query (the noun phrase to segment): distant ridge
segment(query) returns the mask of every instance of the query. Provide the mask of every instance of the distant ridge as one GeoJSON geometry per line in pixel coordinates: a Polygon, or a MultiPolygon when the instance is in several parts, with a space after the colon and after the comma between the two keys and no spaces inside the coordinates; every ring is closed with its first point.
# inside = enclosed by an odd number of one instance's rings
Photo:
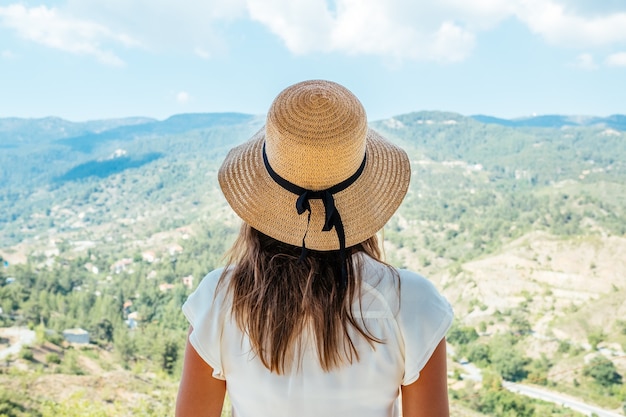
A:
{"type": "Polygon", "coordinates": [[[253,120],[255,116],[247,114],[237,113],[191,113],[174,115],[163,121],[150,120],[149,122],[140,124],[128,125],[118,127],[98,133],[89,133],[79,136],[64,138],[57,141],[58,143],[70,146],[78,151],[89,152],[96,144],[112,140],[131,140],[138,136],[178,134],[197,129],[210,128],[218,126],[230,126],[245,123],[253,120]]]}
{"type": "Polygon", "coordinates": [[[115,119],[106,119],[81,122],[73,122],[57,117],[33,118],[21,118],[12,117],[8,118],[0,118],[0,144],[5,146],[10,145],[16,146],[21,144],[53,140],[81,135],[89,133],[96,133],[124,126],[143,124],[154,122],[157,120],[143,117],[131,117],[115,119]]]}
{"type": "Polygon", "coordinates": [[[89,151],[95,144],[113,140],[129,140],[139,136],[152,135],[177,134],[193,130],[240,124],[253,120],[258,116],[232,112],[222,113],[191,113],[174,115],[162,121],[144,117],[133,117],[114,119],[107,119],[79,122],[73,122],[57,117],[33,118],[0,118],[0,148],[14,148],[22,145],[46,142],[55,142],[62,145],[66,145],[80,151],[89,151]]]}
{"type": "Polygon", "coordinates": [[[523,118],[510,119],[506,119],[485,115],[474,115],[469,117],[479,122],[489,124],[496,124],[509,127],[532,127],[555,128],[585,126],[596,126],[609,128],[626,131],[626,115],[617,114],[606,117],[582,116],[546,115],[542,115],[523,118]]]}

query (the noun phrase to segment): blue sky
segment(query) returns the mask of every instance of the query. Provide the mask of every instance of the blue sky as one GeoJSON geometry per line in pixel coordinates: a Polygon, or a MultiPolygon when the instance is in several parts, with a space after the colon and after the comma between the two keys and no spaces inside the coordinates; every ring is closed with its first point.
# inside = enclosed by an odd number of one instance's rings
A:
{"type": "Polygon", "coordinates": [[[371,121],[419,110],[438,110],[512,118],[538,114],[596,115],[626,114],[626,1],[622,0],[384,0],[75,0],[39,1],[0,0],[0,117],[34,117],[57,116],[76,121],[143,115],[163,119],[176,113],[234,111],[263,115],[278,92],[292,83],[311,78],[333,79],[349,88],[362,100],[371,121]]]}

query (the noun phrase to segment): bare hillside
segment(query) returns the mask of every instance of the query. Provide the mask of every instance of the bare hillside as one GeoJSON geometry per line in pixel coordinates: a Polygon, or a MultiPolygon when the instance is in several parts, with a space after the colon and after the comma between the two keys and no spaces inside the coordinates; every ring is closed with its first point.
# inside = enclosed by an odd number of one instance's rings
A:
{"type": "Polygon", "coordinates": [[[458,318],[469,324],[479,324],[482,320],[497,327],[499,314],[506,315],[516,311],[523,312],[535,332],[581,343],[587,342],[587,335],[595,329],[607,334],[607,340],[617,338],[615,322],[626,317],[626,239],[619,237],[590,236],[571,238],[558,238],[542,232],[533,232],[508,244],[498,253],[463,264],[460,273],[455,275],[448,270],[434,275],[432,279],[438,284],[454,306],[458,318]]]}

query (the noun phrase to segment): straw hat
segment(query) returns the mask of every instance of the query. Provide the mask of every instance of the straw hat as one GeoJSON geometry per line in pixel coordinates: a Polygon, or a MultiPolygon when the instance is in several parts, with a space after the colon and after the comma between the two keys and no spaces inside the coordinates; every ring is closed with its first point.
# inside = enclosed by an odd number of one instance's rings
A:
{"type": "Polygon", "coordinates": [[[220,186],[229,204],[238,215],[253,228],[282,242],[321,251],[336,250],[363,242],[378,232],[395,212],[406,194],[410,179],[410,164],[405,152],[368,127],[365,111],[357,98],[343,86],[330,81],[314,80],[299,83],[286,88],[276,97],[269,110],[265,126],[248,141],[229,152],[218,173],[220,186]]]}

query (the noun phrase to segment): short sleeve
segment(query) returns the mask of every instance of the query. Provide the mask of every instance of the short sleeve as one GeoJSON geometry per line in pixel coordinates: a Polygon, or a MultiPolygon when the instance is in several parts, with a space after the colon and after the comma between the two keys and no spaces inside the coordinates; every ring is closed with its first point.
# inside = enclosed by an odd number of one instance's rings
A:
{"type": "Polygon", "coordinates": [[[400,270],[401,284],[400,308],[397,320],[404,343],[405,370],[402,385],[408,385],[414,382],[419,378],[420,372],[426,364],[437,346],[450,328],[453,318],[453,312],[449,303],[438,291],[431,282],[419,275],[406,270],[400,270]]]}
{"type": "Polygon", "coordinates": [[[222,297],[215,297],[217,285],[223,269],[217,269],[205,276],[196,289],[188,298],[183,305],[182,310],[193,329],[189,337],[189,341],[203,360],[213,368],[213,378],[225,380],[221,357],[221,344],[225,311],[222,297]]]}

